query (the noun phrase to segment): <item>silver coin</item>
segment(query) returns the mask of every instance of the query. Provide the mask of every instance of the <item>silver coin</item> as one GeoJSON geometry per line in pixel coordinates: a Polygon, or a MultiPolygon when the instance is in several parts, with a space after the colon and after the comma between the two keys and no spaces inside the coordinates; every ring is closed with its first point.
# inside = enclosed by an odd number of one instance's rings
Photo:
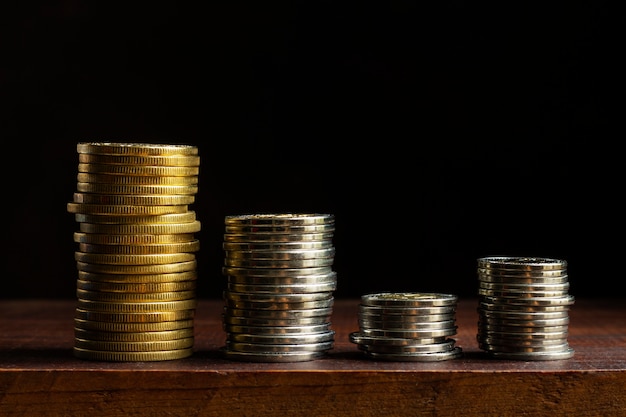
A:
{"type": "Polygon", "coordinates": [[[478,287],[489,290],[506,291],[540,292],[545,291],[558,291],[565,295],[570,287],[569,282],[566,282],[554,284],[539,283],[525,284],[510,283],[490,282],[480,282],[478,287]]]}
{"type": "Polygon", "coordinates": [[[529,361],[542,360],[562,360],[572,358],[574,355],[574,349],[569,348],[559,352],[512,352],[487,352],[491,357],[499,359],[505,359],[529,361]]]}
{"type": "Polygon", "coordinates": [[[314,352],[247,352],[235,351],[227,349],[222,349],[223,356],[228,359],[232,360],[252,362],[258,362],[279,363],[311,361],[324,357],[326,355],[326,351],[314,352]]]}
{"type": "Polygon", "coordinates": [[[478,273],[478,282],[484,282],[520,284],[533,284],[537,283],[552,284],[563,283],[568,282],[569,278],[568,274],[566,272],[555,274],[554,271],[549,271],[552,273],[534,274],[527,273],[525,274],[510,274],[488,273],[478,273]]]}
{"type": "Polygon", "coordinates": [[[332,313],[332,307],[318,308],[296,309],[273,310],[269,309],[263,310],[257,310],[234,308],[226,306],[223,310],[225,315],[239,317],[263,319],[298,319],[314,317],[323,317],[328,318],[332,313]]]}
{"type": "Polygon", "coordinates": [[[333,224],[335,221],[335,215],[327,213],[261,213],[257,214],[253,214],[231,215],[225,216],[224,225],[257,225],[286,226],[325,224],[333,224]]]}
{"type": "Polygon", "coordinates": [[[533,328],[549,328],[557,326],[566,326],[570,323],[569,317],[556,318],[552,319],[536,319],[526,320],[495,317],[488,316],[481,314],[479,317],[479,323],[495,326],[509,326],[514,327],[519,326],[533,328]]]}
{"type": "Polygon", "coordinates": [[[243,301],[228,299],[224,300],[227,307],[239,309],[262,310],[272,310],[276,311],[281,310],[294,310],[317,309],[329,308],[333,306],[334,302],[334,298],[328,298],[328,299],[304,302],[271,302],[249,301],[243,301]]]}
{"type": "Polygon", "coordinates": [[[305,294],[316,293],[333,292],[337,287],[336,281],[332,281],[330,282],[317,284],[287,285],[255,285],[239,284],[228,282],[227,285],[227,290],[233,292],[238,292],[242,293],[251,292],[263,294],[273,294],[277,293],[282,294],[295,294],[300,293],[305,294]]]}
{"type": "Polygon", "coordinates": [[[477,263],[479,268],[505,269],[522,270],[530,271],[535,270],[561,270],[567,268],[567,261],[558,259],[541,257],[522,257],[500,256],[490,256],[488,257],[479,258],[477,263]]]}
{"type": "Polygon", "coordinates": [[[530,339],[510,338],[505,336],[499,337],[485,336],[476,338],[479,343],[483,343],[487,345],[505,346],[526,347],[539,347],[559,345],[567,343],[567,337],[552,339],[530,339]]]}
{"type": "Polygon", "coordinates": [[[559,344],[538,346],[521,346],[510,344],[500,345],[496,345],[484,343],[479,343],[479,348],[486,351],[493,352],[500,352],[523,353],[538,353],[543,352],[547,353],[552,352],[560,352],[568,349],[569,347],[568,342],[563,342],[559,344]]]}
{"type": "Polygon", "coordinates": [[[556,332],[541,332],[537,331],[531,332],[520,332],[498,331],[478,329],[477,337],[479,340],[500,339],[504,339],[512,341],[522,340],[527,341],[550,340],[558,339],[559,340],[567,339],[568,335],[568,331],[556,332]]]}
{"type": "Polygon", "coordinates": [[[265,344],[253,343],[235,342],[227,341],[224,346],[231,351],[258,353],[287,353],[310,352],[317,352],[328,351],[334,347],[334,341],[330,341],[308,344],[265,344]]]}
{"type": "Polygon", "coordinates": [[[270,344],[311,344],[324,342],[334,340],[335,332],[336,331],[331,330],[324,332],[307,334],[305,333],[294,335],[282,335],[260,334],[238,333],[226,333],[226,341],[249,343],[270,344]]]}
{"type": "Polygon", "coordinates": [[[567,296],[568,294],[567,290],[543,291],[533,291],[520,289],[514,290],[515,289],[499,290],[488,289],[482,288],[478,288],[478,295],[482,296],[495,297],[500,299],[513,300],[531,298],[537,298],[560,297],[567,296]]]}
{"type": "Polygon", "coordinates": [[[294,233],[256,233],[252,234],[248,233],[225,233],[222,239],[226,242],[254,242],[252,243],[261,242],[296,242],[332,240],[334,236],[334,232],[319,232],[303,233],[298,232],[294,233]]]}
{"type": "Polygon", "coordinates": [[[277,335],[286,336],[291,336],[305,334],[316,334],[328,332],[332,323],[328,322],[322,324],[312,325],[282,326],[252,326],[248,325],[246,326],[230,324],[223,322],[223,329],[228,333],[242,333],[256,335],[269,335],[273,336],[277,335]]]}
{"type": "Polygon", "coordinates": [[[433,315],[455,313],[456,309],[456,304],[443,306],[421,307],[409,307],[377,306],[373,306],[360,304],[358,312],[361,314],[363,313],[390,317],[391,316],[418,316],[420,317],[428,315],[433,315]]]}
{"type": "Polygon", "coordinates": [[[334,273],[331,266],[323,266],[321,267],[293,268],[278,269],[274,268],[249,268],[227,267],[222,267],[222,274],[227,276],[242,277],[276,278],[292,278],[292,279],[314,275],[326,275],[334,273]]]}
{"type": "Polygon", "coordinates": [[[565,306],[574,304],[574,296],[570,295],[563,295],[565,296],[545,297],[509,297],[511,298],[492,296],[481,296],[481,300],[486,303],[502,305],[541,306],[541,307],[550,306],[565,306]]]}
{"type": "Polygon", "coordinates": [[[403,346],[379,344],[373,345],[361,344],[357,344],[358,349],[378,353],[421,353],[444,352],[454,349],[456,341],[453,339],[447,339],[446,341],[438,343],[429,343],[412,346],[403,346]]]}
{"type": "Polygon", "coordinates": [[[413,347],[417,347],[426,344],[434,344],[443,343],[450,338],[446,335],[433,337],[413,338],[378,336],[368,335],[361,332],[353,332],[349,334],[349,340],[353,343],[365,345],[376,345],[413,347]]]}
{"type": "Polygon", "coordinates": [[[399,331],[414,331],[448,329],[455,327],[455,320],[450,320],[438,322],[399,322],[391,323],[379,320],[358,319],[359,327],[363,330],[374,330],[399,331]]]}
{"type": "Polygon", "coordinates": [[[302,241],[280,242],[223,242],[222,247],[225,251],[254,251],[252,250],[269,251],[296,250],[301,250],[324,249],[333,247],[333,240],[320,240],[318,241],[302,241]]]}
{"type": "Polygon", "coordinates": [[[428,362],[444,361],[458,358],[462,356],[462,350],[460,347],[456,347],[449,351],[442,352],[420,353],[380,353],[368,351],[364,352],[365,356],[371,359],[379,360],[392,361],[428,362]]]}
{"type": "Polygon", "coordinates": [[[388,307],[388,306],[403,307],[426,307],[443,306],[456,305],[458,298],[456,295],[449,294],[433,293],[405,292],[381,292],[383,293],[366,294],[361,296],[361,305],[381,306],[388,307]]]}
{"type": "Polygon", "coordinates": [[[288,225],[256,224],[258,225],[233,225],[229,224],[225,225],[224,230],[226,234],[246,234],[253,240],[256,234],[268,235],[269,234],[294,234],[317,233],[331,233],[335,231],[335,223],[329,223],[327,224],[288,225]]]}
{"type": "Polygon", "coordinates": [[[568,331],[568,325],[542,326],[535,326],[513,325],[510,324],[506,325],[499,325],[486,323],[482,321],[478,321],[478,328],[483,330],[515,334],[516,333],[563,333],[568,331]]]}
{"type": "Polygon", "coordinates": [[[241,275],[227,275],[228,284],[258,286],[267,286],[271,287],[282,286],[298,286],[333,285],[337,284],[337,272],[329,272],[331,273],[309,275],[289,276],[263,276],[241,275]]]}
{"type": "Polygon", "coordinates": [[[372,336],[376,336],[392,338],[415,338],[419,339],[430,338],[445,336],[452,336],[456,334],[457,330],[457,326],[450,326],[446,328],[419,330],[398,330],[376,329],[361,328],[360,332],[365,335],[372,336]]]}
{"type": "Polygon", "coordinates": [[[533,280],[556,279],[568,278],[568,273],[567,269],[535,270],[525,270],[501,268],[477,268],[477,274],[480,280],[487,280],[526,279],[533,280]]]}
{"type": "Polygon", "coordinates": [[[481,311],[490,312],[498,311],[507,312],[540,313],[563,312],[569,312],[571,304],[549,306],[543,305],[526,305],[502,304],[482,301],[478,304],[481,311]]]}
{"type": "Polygon", "coordinates": [[[557,319],[569,317],[569,313],[567,310],[546,312],[532,312],[520,311],[486,310],[477,309],[480,316],[488,317],[497,319],[518,320],[536,320],[557,319]]]}
{"type": "Polygon", "coordinates": [[[240,259],[224,258],[224,265],[228,267],[247,268],[267,268],[276,269],[283,268],[287,269],[298,268],[310,268],[317,267],[332,266],[334,262],[334,257],[330,257],[326,258],[302,259],[291,259],[287,260],[273,259],[240,259]]]}
{"type": "Polygon", "coordinates": [[[329,316],[321,316],[285,319],[273,319],[259,318],[254,316],[250,317],[234,316],[223,314],[222,317],[222,321],[230,325],[249,326],[270,326],[274,327],[283,326],[295,326],[318,325],[329,323],[329,316]]]}
{"type": "Polygon", "coordinates": [[[375,314],[361,311],[357,313],[358,319],[370,322],[380,321],[384,327],[391,326],[401,323],[408,323],[412,324],[415,323],[419,324],[420,323],[441,322],[451,320],[455,320],[455,313],[439,314],[406,315],[396,314],[391,315],[375,314]]]}
{"type": "Polygon", "coordinates": [[[312,259],[318,259],[333,258],[335,255],[335,250],[334,246],[329,248],[315,249],[280,250],[251,250],[245,251],[241,250],[229,251],[225,251],[225,255],[228,259],[235,260],[282,260],[286,261],[312,259]]]}
{"type": "Polygon", "coordinates": [[[226,300],[265,303],[297,303],[323,301],[328,301],[333,299],[333,294],[329,292],[309,293],[260,293],[250,292],[248,293],[236,292],[225,290],[222,297],[226,300]]]}

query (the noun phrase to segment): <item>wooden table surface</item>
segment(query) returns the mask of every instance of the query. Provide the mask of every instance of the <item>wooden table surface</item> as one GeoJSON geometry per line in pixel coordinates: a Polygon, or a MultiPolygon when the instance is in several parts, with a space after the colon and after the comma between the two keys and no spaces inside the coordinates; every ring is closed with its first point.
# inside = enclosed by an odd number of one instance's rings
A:
{"type": "Polygon", "coordinates": [[[226,340],[221,322],[222,300],[199,300],[194,323],[195,339],[193,356],[185,359],[155,362],[103,362],[77,359],[71,354],[74,342],[73,323],[75,300],[0,300],[0,417],[25,416],[202,416],[225,415],[260,416],[278,415],[313,416],[521,416],[626,416],[626,299],[577,299],[569,313],[568,343],[576,351],[571,359],[548,361],[525,361],[488,358],[477,346],[477,299],[462,299],[458,301],[456,317],[459,332],[454,337],[463,354],[461,358],[436,362],[404,362],[376,361],[366,358],[349,339],[349,333],[358,330],[357,311],[359,300],[334,300],[331,328],[336,331],[334,347],[325,357],[313,361],[284,363],[259,363],[227,360],[218,352],[226,340]]]}

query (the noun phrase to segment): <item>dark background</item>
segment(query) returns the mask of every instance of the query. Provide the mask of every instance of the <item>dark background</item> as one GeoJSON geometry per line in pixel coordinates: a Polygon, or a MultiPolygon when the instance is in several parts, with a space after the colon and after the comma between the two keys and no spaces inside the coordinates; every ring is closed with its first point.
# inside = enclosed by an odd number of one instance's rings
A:
{"type": "Polygon", "coordinates": [[[198,145],[201,157],[199,192],[192,207],[202,224],[198,257],[198,297],[219,298],[226,282],[221,274],[224,215],[267,212],[324,212],[336,215],[334,270],[338,273],[337,297],[354,297],[374,291],[436,291],[471,297],[477,292],[476,258],[491,255],[552,257],[567,260],[571,294],[578,297],[619,296],[616,285],[623,282],[623,185],[621,140],[610,128],[622,82],[616,64],[623,50],[615,46],[616,31],[602,2],[529,5],[504,3],[430,2],[286,2],[102,2],[68,1],[60,2],[21,2],[19,8],[4,12],[1,65],[4,241],[1,298],[75,298],[74,232],[79,226],[65,208],[76,188],[77,141],[180,143],[198,145]]]}

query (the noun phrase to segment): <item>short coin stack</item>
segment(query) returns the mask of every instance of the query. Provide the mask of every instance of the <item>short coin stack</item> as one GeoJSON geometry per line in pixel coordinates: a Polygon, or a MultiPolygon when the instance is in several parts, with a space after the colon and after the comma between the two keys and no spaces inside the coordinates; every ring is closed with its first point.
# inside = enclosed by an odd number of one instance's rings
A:
{"type": "Polygon", "coordinates": [[[480,348],[494,358],[526,360],[552,360],[567,359],[573,356],[574,351],[568,344],[569,307],[574,303],[574,297],[568,294],[569,286],[566,261],[548,258],[495,256],[478,258],[479,302],[478,310],[479,316],[477,339],[480,348]]]}
{"type": "Polygon", "coordinates": [[[332,241],[335,228],[335,220],[333,214],[277,214],[226,215],[223,247],[225,254],[223,273],[227,278],[227,288],[224,293],[223,327],[226,333],[226,343],[222,350],[227,359],[261,362],[286,362],[307,361],[322,357],[334,344],[334,332],[331,328],[330,320],[337,281],[336,273],[332,269],[335,251],[332,241]]]}
{"type": "Polygon", "coordinates": [[[110,361],[152,361],[178,359],[191,356],[194,339],[193,321],[196,305],[196,253],[200,244],[194,233],[200,231],[200,223],[187,206],[194,202],[198,186],[199,155],[195,146],[133,143],[82,142],[77,145],[78,158],[77,191],[67,208],[79,224],[79,230],[73,234],[78,247],[75,256],[78,271],[74,355],[83,359],[110,361]]]}
{"type": "Polygon", "coordinates": [[[386,292],[362,295],[358,315],[359,331],[349,334],[350,341],[358,346],[368,358],[379,360],[398,361],[417,361],[426,362],[447,360],[461,357],[462,349],[455,345],[456,341],[452,337],[457,333],[456,316],[457,296],[451,294],[429,293],[402,293],[386,292]]]}

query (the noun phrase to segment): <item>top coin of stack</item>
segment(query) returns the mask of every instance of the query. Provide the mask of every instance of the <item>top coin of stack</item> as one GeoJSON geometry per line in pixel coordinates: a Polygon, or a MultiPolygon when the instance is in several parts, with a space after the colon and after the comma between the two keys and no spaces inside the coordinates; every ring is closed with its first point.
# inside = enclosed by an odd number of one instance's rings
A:
{"type": "Polygon", "coordinates": [[[573,356],[574,352],[567,342],[569,317],[568,312],[570,307],[574,302],[574,297],[568,294],[569,286],[566,261],[557,259],[530,257],[491,256],[478,259],[479,301],[478,311],[479,315],[477,339],[481,349],[491,356],[504,359],[533,360],[552,360],[567,359],[573,356]]]}
{"type": "Polygon", "coordinates": [[[200,230],[200,223],[188,206],[194,202],[198,187],[199,159],[197,147],[188,145],[97,142],[82,142],[77,145],[78,158],[77,191],[67,208],[79,224],[79,230],[73,234],[79,249],[74,253],[78,271],[74,353],[78,358],[111,361],[153,361],[183,358],[191,355],[194,340],[193,321],[196,304],[196,253],[199,249],[199,240],[193,235],[200,230]]]}
{"type": "Polygon", "coordinates": [[[332,294],[336,287],[336,274],[332,269],[335,251],[332,241],[335,226],[333,214],[257,214],[234,216],[226,216],[223,248],[225,252],[225,263],[223,271],[228,280],[228,286],[224,293],[225,304],[223,316],[223,325],[227,338],[223,351],[228,359],[262,362],[289,362],[313,360],[320,357],[333,347],[334,335],[329,319],[334,299],[332,294]]]}

